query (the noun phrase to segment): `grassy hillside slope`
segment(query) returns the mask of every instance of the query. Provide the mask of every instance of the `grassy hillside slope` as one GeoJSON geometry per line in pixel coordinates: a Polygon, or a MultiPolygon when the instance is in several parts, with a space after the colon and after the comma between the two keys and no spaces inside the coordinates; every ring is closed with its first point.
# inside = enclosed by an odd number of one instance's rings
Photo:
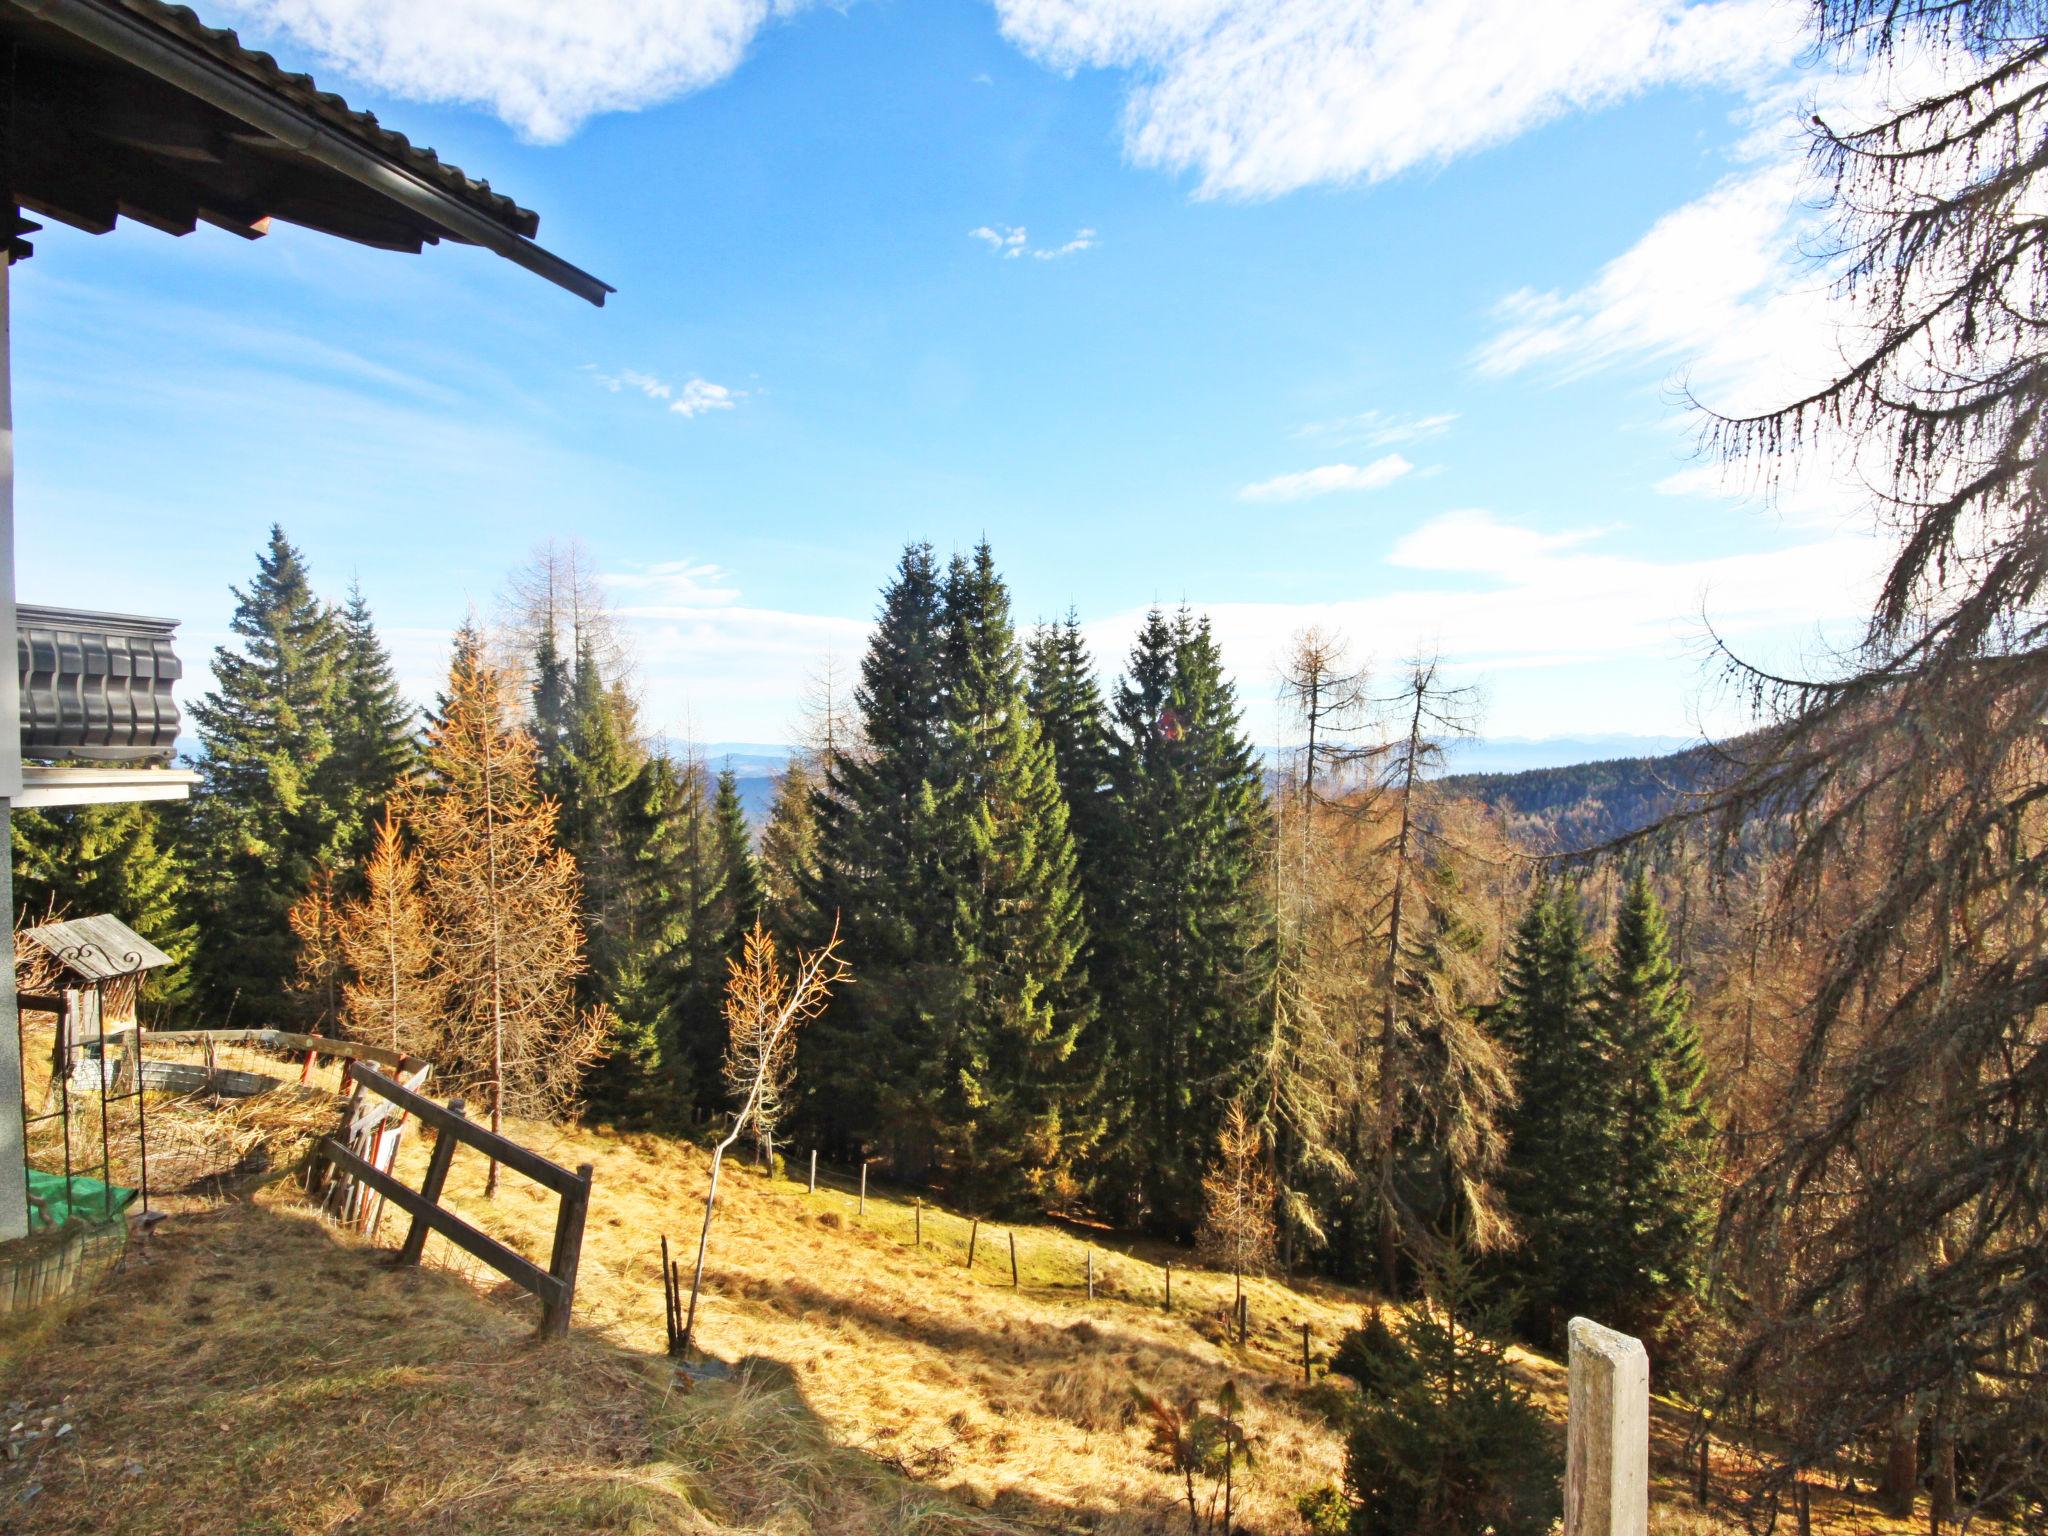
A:
{"type": "MultiPolygon", "coordinates": [[[[1173,1314],[1163,1312],[1158,1256],[1097,1246],[1098,1300],[1087,1300],[1082,1237],[1054,1227],[1018,1228],[1019,1287],[1010,1286],[1008,1228],[984,1227],[974,1272],[965,1269],[966,1221],[927,1209],[924,1248],[913,1248],[914,1208],[877,1190],[860,1217],[853,1194],[733,1170],[714,1239],[700,1339],[732,1379],[692,1384],[664,1360],[658,1236],[691,1241],[707,1163],[700,1150],[663,1139],[519,1125],[516,1134],[562,1162],[596,1165],[574,1338],[546,1347],[531,1342],[535,1303],[434,1238],[424,1271],[393,1271],[378,1251],[320,1221],[287,1194],[176,1215],[101,1298],[60,1326],[6,1340],[0,1390],[14,1415],[58,1417],[74,1430],[0,1466],[0,1528],[39,1533],[517,1531],[927,1533],[1174,1530],[1173,1489],[1124,1411],[1130,1387],[1211,1389],[1230,1375],[1245,1385],[1259,1462],[1245,1479],[1247,1529],[1275,1536],[1298,1529],[1292,1496],[1338,1474],[1342,1443],[1300,1384],[1301,1323],[1321,1357],[1359,1316],[1359,1296],[1251,1281],[1252,1340],[1242,1351],[1225,1336],[1229,1277],[1175,1271],[1173,1314]]],[[[450,1204],[529,1253],[545,1254],[553,1204],[515,1176],[485,1202],[482,1160],[464,1150],[450,1182],[450,1204]]],[[[1659,1529],[1709,1529],[1679,1492],[1678,1415],[1659,1422],[1659,1529]]],[[[1546,1406],[1562,1418],[1562,1371],[1533,1356],[1522,1361],[1546,1406]]],[[[1860,1509],[1816,1504],[1821,1529],[1877,1529],[1860,1509]]],[[[400,1161],[416,1182],[426,1150],[415,1142],[400,1161]]]]}

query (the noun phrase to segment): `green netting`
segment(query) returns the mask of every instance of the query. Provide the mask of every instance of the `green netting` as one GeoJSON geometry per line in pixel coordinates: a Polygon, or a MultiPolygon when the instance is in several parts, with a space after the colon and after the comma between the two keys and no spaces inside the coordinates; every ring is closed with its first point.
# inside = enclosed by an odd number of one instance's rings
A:
{"type": "Polygon", "coordinates": [[[30,1230],[44,1230],[63,1225],[72,1220],[103,1221],[119,1214],[136,1198],[137,1190],[104,1183],[96,1179],[75,1174],[68,1182],[64,1176],[30,1169],[26,1172],[30,1197],[30,1230]]]}

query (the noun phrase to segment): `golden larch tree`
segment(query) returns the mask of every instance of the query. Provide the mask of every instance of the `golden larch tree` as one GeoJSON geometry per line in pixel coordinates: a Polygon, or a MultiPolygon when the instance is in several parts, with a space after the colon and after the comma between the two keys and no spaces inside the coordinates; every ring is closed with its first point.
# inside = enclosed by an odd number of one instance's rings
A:
{"type": "Polygon", "coordinates": [[[343,993],[344,1014],[357,1037],[388,1039],[392,1048],[429,1060],[445,1054],[445,1010],[449,995],[436,962],[435,935],[422,889],[421,861],[407,849],[396,810],[387,809],[364,869],[365,894],[342,905],[339,928],[340,943],[350,976],[343,993]]]}
{"type": "MultiPolygon", "coordinates": [[[[517,684],[511,672],[490,662],[474,629],[465,629],[457,641],[446,699],[430,733],[426,777],[407,795],[403,818],[420,849],[423,891],[449,996],[444,1070],[489,1087],[492,1129],[500,1128],[505,1109],[542,1118],[564,1110],[601,1045],[607,1021],[601,1011],[578,1012],[572,983],[584,971],[579,878],[573,859],[556,844],[556,804],[538,792],[536,742],[517,720],[517,684]]],[[[497,1169],[493,1163],[486,1190],[494,1193],[497,1169]]]]}

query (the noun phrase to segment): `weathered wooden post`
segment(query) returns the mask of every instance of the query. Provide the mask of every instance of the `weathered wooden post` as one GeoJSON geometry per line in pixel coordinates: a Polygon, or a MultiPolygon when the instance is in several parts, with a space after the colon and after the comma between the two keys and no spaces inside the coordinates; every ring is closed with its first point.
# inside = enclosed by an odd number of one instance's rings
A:
{"type": "Polygon", "coordinates": [[[816,1191],[818,1154],[815,1147],[810,1155],[810,1161],[808,1193],[814,1195],[816,1191]]]}
{"type": "Polygon", "coordinates": [[[1582,1318],[1570,1321],[1568,1445],[1564,1497],[1564,1536],[1647,1536],[1649,1395],[1647,1355],[1640,1341],[1582,1318]]]}
{"type": "Polygon", "coordinates": [[[1018,1288],[1019,1282],[1017,1252],[1014,1229],[1008,1233],[1008,1240],[1013,1289],[1018,1288]]]}
{"type": "MultiPolygon", "coordinates": [[[[452,1130],[444,1127],[438,1130],[436,1140],[420,1190],[425,1202],[438,1205],[458,1141],[452,1130]]],[[[425,1221],[415,1215],[396,1262],[401,1265],[416,1265],[421,1262],[426,1238],[430,1230],[425,1221]]],[[[449,1101],[447,1107],[452,1116],[463,1117],[465,1110],[464,1099],[457,1097],[449,1101]]]]}
{"type": "Polygon", "coordinates": [[[922,1204],[921,1197],[914,1197],[914,1222],[915,1236],[914,1245],[921,1250],[922,1246],[922,1204]]]}
{"type": "Polygon", "coordinates": [[[1165,1280],[1164,1311],[1171,1314],[1172,1308],[1171,1280],[1172,1276],[1171,1264],[1168,1260],[1164,1266],[1165,1280]]]}
{"type": "Polygon", "coordinates": [[[1312,1384],[1312,1364],[1310,1324],[1305,1321],[1301,1324],[1302,1346],[1302,1360],[1305,1386],[1312,1384]]]}
{"type": "Polygon", "coordinates": [[[865,1205],[867,1182],[867,1160],[864,1156],[860,1168],[860,1182],[857,1215],[865,1216],[865,1205]]]}
{"type": "Polygon", "coordinates": [[[970,1241],[967,1253],[966,1266],[971,1272],[973,1266],[978,1236],[979,1218],[973,1218],[970,1233],[970,1241]]]}

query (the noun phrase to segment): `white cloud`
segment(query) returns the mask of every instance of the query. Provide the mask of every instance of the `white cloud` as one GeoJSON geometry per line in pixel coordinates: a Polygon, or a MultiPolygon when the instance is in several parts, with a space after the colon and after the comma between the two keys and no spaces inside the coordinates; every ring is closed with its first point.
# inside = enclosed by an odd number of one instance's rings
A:
{"type": "Polygon", "coordinates": [[[1793,0],[1575,0],[1569,5],[1534,5],[1522,0],[994,0],[1004,34],[1027,54],[1055,68],[1109,67],[1133,74],[1124,128],[1127,153],[1136,163],[1197,174],[1201,195],[1270,196],[1321,182],[1377,181],[1505,141],[1567,113],[1602,108],[1662,85],[1751,85],[1781,70],[1801,49],[1806,10],[1793,0]]]}
{"type": "MultiPolygon", "coordinates": [[[[1387,565],[1428,580],[1395,581],[1369,597],[1305,603],[1190,602],[1209,616],[1257,731],[1271,741],[1279,727],[1264,710],[1274,696],[1278,665],[1291,636],[1312,622],[1350,636],[1383,676],[1411,651],[1436,649],[1461,679],[1478,681],[1512,671],[1516,682],[1488,699],[1486,733],[1549,736],[1589,731],[1688,732],[1686,683],[1700,684],[1701,615],[1744,650],[1792,665],[1813,648],[1818,627],[1839,629],[1867,612],[1881,552],[1876,539],[1834,531],[1770,550],[1669,560],[1615,552],[1612,530],[1542,531],[1482,510],[1460,510],[1430,518],[1396,542],[1387,565]]],[[[1088,625],[1091,645],[1110,671],[1121,665],[1142,615],[1132,611],[1088,625]]],[[[1707,724],[1718,731],[1741,727],[1739,700],[1709,701],[1707,724]]]]}
{"type": "Polygon", "coordinates": [[[631,369],[623,369],[615,374],[606,374],[589,365],[584,366],[599,387],[613,393],[637,392],[656,402],[665,402],[670,412],[689,418],[711,411],[733,409],[748,393],[693,375],[678,385],[657,376],[631,369]]]}
{"type": "Polygon", "coordinates": [[[790,738],[809,677],[825,655],[857,656],[864,650],[871,624],[865,620],[747,605],[734,574],[715,563],[680,559],[628,567],[602,575],[618,604],[617,613],[631,631],[643,701],[643,716],[650,728],[677,736],[691,735],[700,723],[715,737],[771,741],[790,738]]]}
{"type": "Polygon", "coordinates": [[[969,231],[969,237],[985,242],[990,248],[1006,257],[1015,257],[1021,254],[1026,247],[1028,236],[1027,229],[1021,226],[997,225],[984,225],[969,231]]]}
{"type": "Polygon", "coordinates": [[[1588,528],[1546,532],[1502,522],[1484,509],[1458,509],[1441,514],[1399,538],[1388,555],[1387,563],[1396,567],[1437,572],[1494,575],[1523,580],[1534,578],[1557,553],[1595,540],[1607,529],[1588,528]]]}
{"type": "Polygon", "coordinates": [[[1290,502],[1308,499],[1342,491],[1365,491],[1383,488],[1411,472],[1414,466],[1399,453],[1391,453],[1362,466],[1338,463],[1281,475],[1265,481],[1244,486],[1237,493],[1238,499],[1249,502],[1290,502]]]}
{"type": "Polygon", "coordinates": [[[621,571],[601,573],[600,580],[623,600],[638,609],[679,606],[693,608],[728,605],[737,602],[740,594],[725,569],[713,563],[684,560],[655,562],[621,571]]]}
{"type": "Polygon", "coordinates": [[[1031,254],[1040,261],[1060,259],[1090,249],[1096,241],[1096,231],[1091,228],[1082,228],[1064,244],[1055,247],[1034,249],[1031,254]]]}
{"type": "Polygon", "coordinates": [[[1006,259],[1016,259],[1028,255],[1040,261],[1057,260],[1089,249],[1096,243],[1097,231],[1092,228],[1081,228],[1064,244],[1051,247],[1030,246],[1027,227],[997,224],[980,226],[968,232],[970,238],[983,242],[994,252],[1006,259]]]}
{"type": "Polygon", "coordinates": [[[1390,447],[1403,443],[1433,439],[1446,434],[1459,417],[1455,411],[1416,416],[1369,410],[1354,416],[1305,424],[1292,434],[1297,438],[1353,443],[1370,448],[1390,447]]]}
{"type": "Polygon", "coordinates": [[[669,406],[670,411],[688,418],[708,411],[732,409],[744,393],[693,376],[683,384],[677,397],[669,406]]]}
{"type": "Polygon", "coordinates": [[[220,0],[225,19],[308,51],[317,65],[406,98],[483,107],[535,142],[560,143],[596,114],[646,107],[715,83],[734,72],[761,27],[800,8],[802,0],[591,0],[574,5],[542,0],[220,0]]]}

